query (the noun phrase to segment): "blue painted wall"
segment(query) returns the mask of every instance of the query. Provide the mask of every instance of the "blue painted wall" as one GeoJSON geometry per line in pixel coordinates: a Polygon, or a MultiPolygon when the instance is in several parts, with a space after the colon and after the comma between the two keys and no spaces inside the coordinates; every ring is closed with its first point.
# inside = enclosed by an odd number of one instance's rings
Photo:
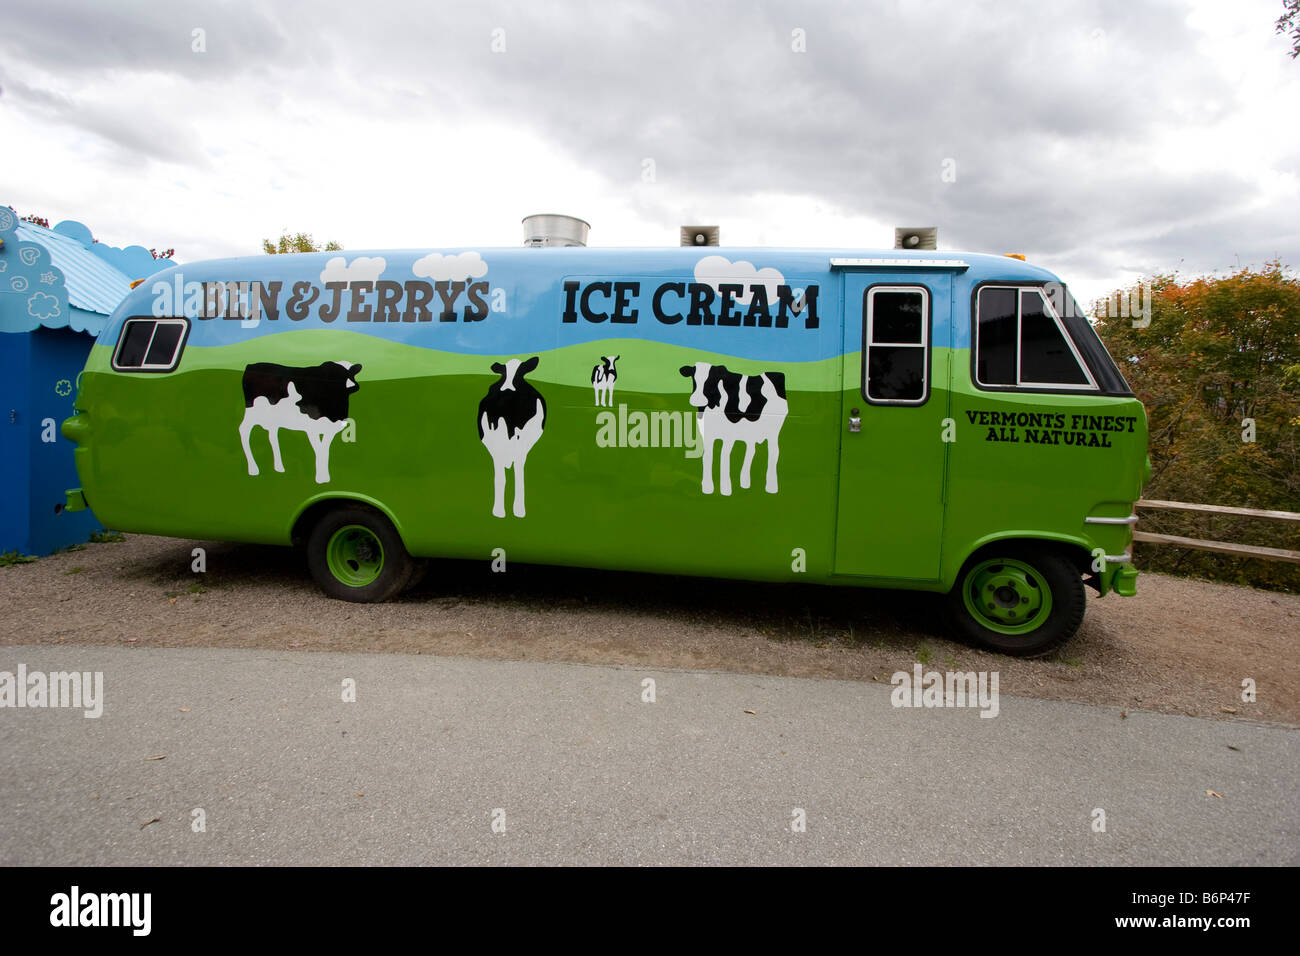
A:
{"type": "Polygon", "coordinates": [[[63,509],[67,489],[78,485],[73,457],[74,445],[59,433],[60,422],[72,414],[76,380],[95,341],[91,336],[66,329],[40,328],[26,334],[0,336],[0,370],[3,401],[0,405],[0,443],[4,465],[0,488],[0,553],[19,551],[26,554],[45,555],[87,539],[100,525],[91,511],[69,512],[63,509]]]}
{"type": "Polygon", "coordinates": [[[26,433],[29,406],[28,395],[28,358],[30,350],[30,335],[0,335],[0,554],[17,550],[27,552],[30,513],[28,505],[28,478],[29,440],[26,433]]]}
{"type": "Polygon", "coordinates": [[[169,260],[155,260],[149,250],[138,246],[118,248],[94,241],[90,230],[80,222],[64,221],[50,229],[24,222],[6,205],[0,203],[0,553],[14,551],[41,556],[85,540],[99,526],[91,511],[63,511],[66,490],[80,485],[73,458],[74,445],[59,433],[59,424],[72,413],[77,381],[95,339],[134,279],[142,279],[174,264],[169,260]]]}

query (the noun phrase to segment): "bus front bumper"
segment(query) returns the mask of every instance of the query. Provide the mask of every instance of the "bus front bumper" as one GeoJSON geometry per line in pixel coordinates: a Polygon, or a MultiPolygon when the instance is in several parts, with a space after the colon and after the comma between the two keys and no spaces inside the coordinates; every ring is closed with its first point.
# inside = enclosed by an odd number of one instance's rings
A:
{"type": "Polygon", "coordinates": [[[1129,555],[1107,556],[1103,571],[1097,575],[1097,584],[1100,597],[1112,592],[1127,597],[1135,596],[1138,571],[1131,561],[1129,555]]]}

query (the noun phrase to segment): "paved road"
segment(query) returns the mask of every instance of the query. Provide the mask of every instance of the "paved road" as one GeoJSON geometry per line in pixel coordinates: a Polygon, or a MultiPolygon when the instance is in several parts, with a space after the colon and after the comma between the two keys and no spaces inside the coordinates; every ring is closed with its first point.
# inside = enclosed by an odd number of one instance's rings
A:
{"type": "Polygon", "coordinates": [[[571,863],[886,864],[1295,864],[1300,861],[1300,730],[1134,712],[1004,696],[993,720],[972,709],[894,709],[887,684],[417,656],[219,650],[0,646],[0,671],[103,671],[105,704],[98,720],[70,710],[0,709],[0,864],[274,864],[571,863]],[[1092,831],[1094,808],[1105,809],[1106,833],[1092,831]],[[805,811],[806,832],[791,832],[794,808],[805,811]],[[655,679],[656,702],[641,701],[646,677],[655,679]],[[204,810],[206,832],[193,832],[192,809],[204,810]],[[356,702],[342,701],[344,679],[355,680],[356,702]],[[491,828],[496,809],[504,812],[504,833],[491,828]]]}

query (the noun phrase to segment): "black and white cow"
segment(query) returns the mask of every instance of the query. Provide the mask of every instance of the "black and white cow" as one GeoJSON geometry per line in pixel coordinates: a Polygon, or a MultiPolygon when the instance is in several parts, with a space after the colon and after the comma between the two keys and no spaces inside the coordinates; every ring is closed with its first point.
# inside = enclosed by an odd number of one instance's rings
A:
{"type": "Polygon", "coordinates": [[[328,466],[330,446],[334,437],[348,426],[349,396],[360,388],[355,379],[362,365],[337,360],[309,367],[296,367],[267,363],[255,363],[247,366],[242,381],[246,409],[239,432],[250,476],[257,476],[259,471],[250,446],[250,435],[254,427],[260,426],[267,431],[272,449],[275,472],[284,472],[278,433],[282,428],[306,433],[315,455],[315,481],[323,484],[330,480],[328,466]]]}
{"type": "Polygon", "coordinates": [[[617,375],[615,364],[620,356],[603,356],[600,364],[594,366],[591,379],[595,396],[595,404],[598,408],[603,405],[612,407],[612,401],[617,375]]]}
{"type": "Polygon", "coordinates": [[[538,367],[539,357],[535,356],[525,360],[511,359],[504,364],[494,363],[490,369],[502,377],[490,386],[478,409],[478,430],[480,439],[491,455],[494,467],[494,499],[492,515],[505,518],[504,495],[507,469],[513,469],[514,479],[513,515],[525,518],[525,462],[529,452],[542,435],[546,416],[546,405],[542,395],[523,377],[538,367]]]}
{"type": "Polygon", "coordinates": [[[738,441],[746,445],[740,476],[740,487],[747,490],[750,486],[750,473],[756,445],[767,442],[766,493],[778,493],[779,433],[788,414],[784,373],[768,372],[749,376],[730,371],[724,366],[700,362],[681,368],[680,373],[694,382],[690,402],[696,409],[703,464],[702,490],[705,495],[715,491],[712,470],[713,442],[721,442],[718,486],[722,495],[729,496],[732,490],[730,464],[731,446],[738,441]]]}

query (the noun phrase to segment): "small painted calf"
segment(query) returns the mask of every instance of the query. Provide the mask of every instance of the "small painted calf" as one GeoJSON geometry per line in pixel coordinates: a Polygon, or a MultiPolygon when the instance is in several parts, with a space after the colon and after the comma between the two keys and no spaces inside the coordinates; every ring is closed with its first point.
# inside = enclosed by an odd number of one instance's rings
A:
{"type": "Polygon", "coordinates": [[[613,396],[617,375],[615,364],[620,356],[606,356],[601,358],[601,363],[594,367],[591,379],[595,396],[595,405],[613,407],[613,396]]]}

